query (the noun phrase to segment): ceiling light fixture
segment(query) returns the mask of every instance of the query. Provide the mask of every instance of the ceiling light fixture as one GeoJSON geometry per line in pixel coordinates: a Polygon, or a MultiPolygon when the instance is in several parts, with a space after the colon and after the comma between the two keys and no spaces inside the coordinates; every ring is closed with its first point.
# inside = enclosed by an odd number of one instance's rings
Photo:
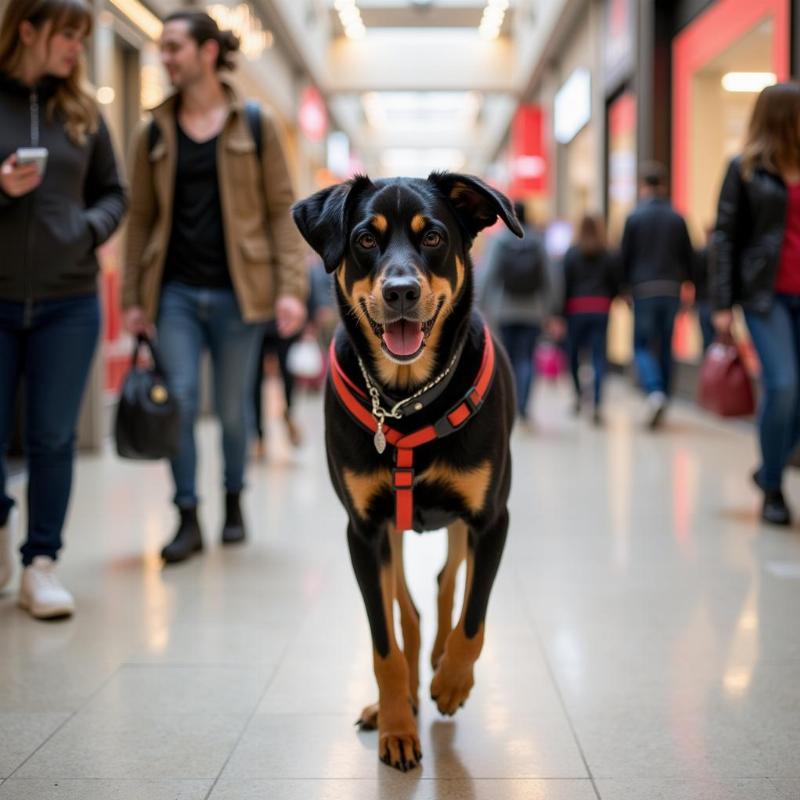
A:
{"type": "Polygon", "coordinates": [[[363,39],[366,34],[366,28],[364,25],[359,8],[354,0],[335,0],[334,5],[339,15],[339,19],[346,36],[351,39],[363,39]]]}
{"type": "Polygon", "coordinates": [[[758,93],[768,86],[775,84],[777,80],[776,74],[769,72],[729,72],[723,75],[721,83],[723,88],[727,91],[741,93],[745,92],[758,93]]]}
{"type": "Polygon", "coordinates": [[[481,22],[479,26],[479,32],[482,38],[489,40],[497,39],[502,28],[506,12],[509,7],[509,0],[487,0],[487,4],[484,10],[481,22]]]}
{"type": "Polygon", "coordinates": [[[163,25],[160,19],[141,3],[136,0],[111,0],[112,4],[127,17],[132,21],[153,40],[157,40],[160,37],[163,25]]]}

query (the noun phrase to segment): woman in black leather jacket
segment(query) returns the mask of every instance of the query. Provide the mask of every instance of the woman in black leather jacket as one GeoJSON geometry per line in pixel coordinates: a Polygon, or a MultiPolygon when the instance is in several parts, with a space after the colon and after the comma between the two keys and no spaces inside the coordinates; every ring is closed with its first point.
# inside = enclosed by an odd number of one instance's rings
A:
{"type": "Polygon", "coordinates": [[[787,526],[792,520],[781,489],[783,471],[800,438],[800,83],[789,82],[768,87],[759,96],[750,123],[744,153],[733,160],[728,169],[719,198],[718,216],[711,247],[711,288],[715,327],[722,332],[730,331],[733,305],[741,305],[760,362],[763,396],[759,417],[759,436],[763,463],[752,477],[764,494],[763,520],[787,526]]]}

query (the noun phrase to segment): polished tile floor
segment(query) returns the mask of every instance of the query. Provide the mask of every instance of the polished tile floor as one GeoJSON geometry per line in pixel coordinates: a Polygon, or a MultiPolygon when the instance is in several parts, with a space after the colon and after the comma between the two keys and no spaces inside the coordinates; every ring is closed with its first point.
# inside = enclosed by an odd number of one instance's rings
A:
{"type": "MultiPolygon", "coordinates": [[[[367,625],[349,565],[344,536],[345,518],[328,484],[321,441],[321,402],[303,397],[298,411],[308,436],[300,452],[290,453],[277,417],[272,423],[269,459],[251,467],[247,509],[253,536],[244,549],[222,551],[216,544],[221,512],[217,486],[216,429],[208,422],[202,428],[202,516],[209,545],[203,557],[164,571],[157,551],[173,525],[168,476],[162,466],[123,463],[110,454],[80,458],[62,565],[63,579],[75,592],[79,611],[71,622],[35,623],[16,608],[12,592],[0,597],[0,798],[18,800],[374,800],[774,800],[800,797],[800,530],[770,530],[758,524],[757,497],[747,477],[755,462],[755,442],[747,427],[716,422],[686,407],[675,408],[663,433],[641,431],[639,400],[620,382],[611,386],[605,431],[569,417],[564,390],[545,384],[537,389],[535,431],[516,431],[511,535],[489,611],[487,639],[472,697],[455,719],[441,719],[430,700],[422,702],[419,721],[425,755],[421,768],[404,776],[377,762],[375,733],[358,733],[352,726],[359,710],[376,698],[367,625]]],[[[406,557],[412,592],[421,608],[426,655],[433,635],[434,577],[444,557],[444,535],[411,538],[406,557]]],[[[788,490],[800,512],[800,479],[791,477],[788,490]]],[[[431,680],[423,658],[423,688],[431,680]]]]}

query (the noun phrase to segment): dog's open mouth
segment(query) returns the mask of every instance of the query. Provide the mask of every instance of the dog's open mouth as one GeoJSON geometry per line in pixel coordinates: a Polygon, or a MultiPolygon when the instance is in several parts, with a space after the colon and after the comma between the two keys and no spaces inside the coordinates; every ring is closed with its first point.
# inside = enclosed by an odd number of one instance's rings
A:
{"type": "Polygon", "coordinates": [[[428,320],[423,322],[405,318],[401,318],[382,324],[375,321],[369,314],[365,302],[361,301],[363,310],[375,335],[380,339],[383,350],[394,360],[400,362],[412,362],[423,350],[445,300],[441,298],[438,303],[435,312],[428,320]]]}

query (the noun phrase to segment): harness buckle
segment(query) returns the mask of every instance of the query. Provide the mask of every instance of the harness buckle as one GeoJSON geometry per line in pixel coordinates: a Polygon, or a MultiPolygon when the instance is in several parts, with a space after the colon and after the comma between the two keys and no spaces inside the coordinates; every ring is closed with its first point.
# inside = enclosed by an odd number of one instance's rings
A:
{"type": "Polygon", "coordinates": [[[475,386],[472,386],[459,401],[454,404],[442,417],[433,424],[434,431],[435,431],[438,439],[453,433],[465,424],[479,408],[481,399],[475,386]],[[450,419],[462,406],[466,406],[468,413],[454,424],[450,419]]]}

